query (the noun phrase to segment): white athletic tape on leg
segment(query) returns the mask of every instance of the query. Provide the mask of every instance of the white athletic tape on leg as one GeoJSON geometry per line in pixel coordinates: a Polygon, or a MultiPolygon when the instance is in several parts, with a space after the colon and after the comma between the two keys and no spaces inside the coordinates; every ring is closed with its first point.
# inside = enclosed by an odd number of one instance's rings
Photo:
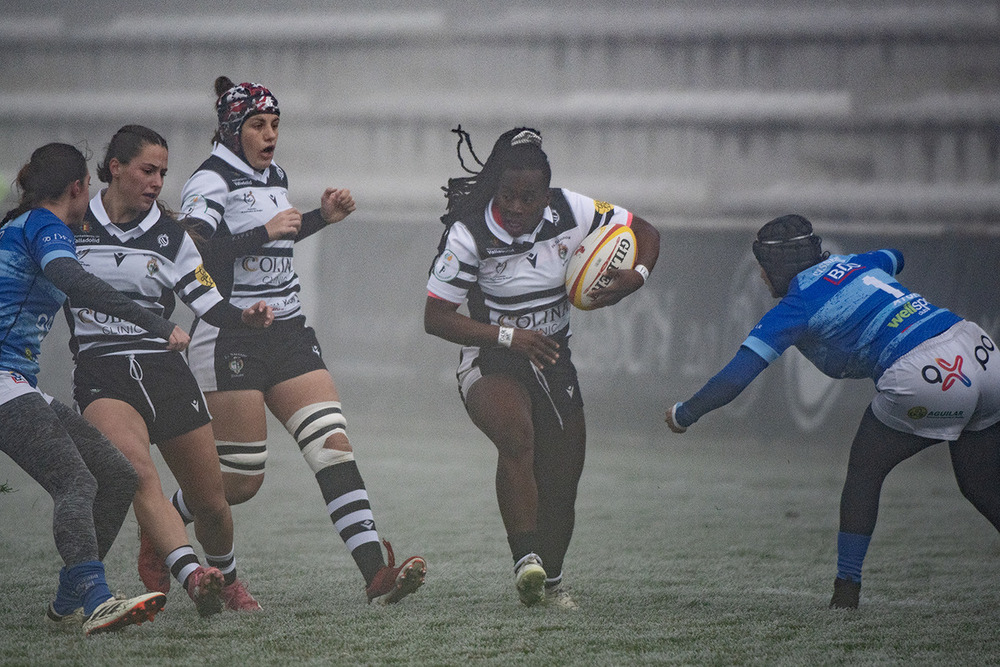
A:
{"type": "Polygon", "coordinates": [[[250,442],[240,442],[216,441],[216,446],[219,456],[222,472],[253,476],[263,474],[267,457],[266,441],[250,442]]]}
{"type": "Polygon", "coordinates": [[[346,435],[346,420],[341,409],[341,402],[329,401],[308,405],[295,412],[284,426],[298,443],[303,456],[314,473],[328,467],[354,459],[353,452],[326,448],[324,444],[329,436],[338,432],[346,435]]]}
{"type": "Polygon", "coordinates": [[[318,473],[321,470],[328,467],[354,460],[353,452],[326,448],[320,443],[317,445],[311,445],[308,449],[303,451],[303,455],[306,461],[314,473],[318,473]]]}

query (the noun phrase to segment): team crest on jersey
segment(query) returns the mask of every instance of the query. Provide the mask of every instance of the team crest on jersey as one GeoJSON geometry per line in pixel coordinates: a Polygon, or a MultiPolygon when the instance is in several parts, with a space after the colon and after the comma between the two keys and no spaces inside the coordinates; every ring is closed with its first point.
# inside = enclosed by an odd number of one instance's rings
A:
{"type": "Polygon", "coordinates": [[[460,263],[457,257],[449,250],[445,250],[439,258],[434,267],[434,274],[440,281],[449,282],[458,276],[460,268],[460,263]]]}
{"type": "Polygon", "coordinates": [[[595,200],[595,208],[596,212],[602,215],[614,209],[613,205],[607,202],[603,201],[595,200]]]}
{"type": "Polygon", "coordinates": [[[160,269],[158,261],[155,257],[151,257],[148,261],[146,266],[148,275],[151,276],[155,275],[160,269]]]}
{"type": "Polygon", "coordinates": [[[203,264],[200,264],[195,271],[195,276],[199,283],[210,288],[215,286],[214,280],[205,268],[203,264]]]}
{"type": "Polygon", "coordinates": [[[558,253],[560,260],[565,260],[568,254],[568,247],[560,242],[558,246],[558,253]]]}
{"type": "Polygon", "coordinates": [[[250,213],[261,212],[262,209],[256,208],[256,199],[252,191],[253,190],[247,190],[242,197],[245,204],[249,207],[242,212],[246,213],[250,213]]]}
{"type": "Polygon", "coordinates": [[[244,360],[242,356],[238,355],[233,355],[230,359],[227,365],[232,377],[240,377],[244,368],[244,360]]]}

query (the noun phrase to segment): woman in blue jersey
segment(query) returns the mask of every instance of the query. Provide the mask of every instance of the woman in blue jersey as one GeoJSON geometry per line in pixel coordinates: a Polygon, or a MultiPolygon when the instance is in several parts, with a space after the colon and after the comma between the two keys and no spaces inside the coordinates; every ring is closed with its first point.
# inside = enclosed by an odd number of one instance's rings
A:
{"type": "Polygon", "coordinates": [[[88,207],[90,177],[84,156],[73,146],[51,143],[36,150],[16,178],[21,202],[0,222],[0,424],[0,449],[43,487],[53,498],[53,534],[63,563],[55,600],[48,606],[47,619],[59,627],[81,627],[87,636],[150,620],[166,603],[163,593],[152,593],[129,599],[115,599],[108,588],[102,562],[120,530],[137,485],[136,473],[125,457],[73,410],[36,388],[41,343],[66,297],[158,333],[170,350],[183,350],[190,339],[174,324],[147,311],[83,269],[77,260],[73,234],[65,223],[79,223],[88,207]]]}
{"type": "Polygon", "coordinates": [[[898,250],[880,250],[857,255],[832,255],[824,251],[807,218],[787,214],[769,222],[760,229],[752,248],[773,296],[782,300],[759,321],[729,364],[690,399],[673,405],[665,416],[670,429],[679,434],[705,414],[728,403],[787,348],[793,345],[823,373],[834,378],[873,378],[878,392],[863,416],[853,443],[841,500],[837,571],[831,608],[858,607],[862,566],[876,522],[880,492],[884,479],[897,464],[938,441],[948,441],[955,475],[963,495],[1000,531],[1000,363],[993,340],[979,326],[931,303],[894,280],[903,267],[903,256],[898,250]]]}
{"type": "MultiPolygon", "coordinates": [[[[582,396],[568,345],[570,306],[565,287],[566,264],[585,236],[598,226],[619,223],[631,226],[637,240],[636,268],[614,272],[612,281],[593,302],[598,307],[614,304],[643,285],[659,255],[659,233],[647,222],[624,209],[560,188],[550,188],[551,171],[538,131],[521,126],[501,135],[480,172],[468,177],[450,179],[447,188],[448,210],[441,220],[447,225],[429,278],[425,312],[425,331],[463,346],[458,370],[459,392],[473,423],[492,441],[497,450],[496,494],[513,559],[515,586],[522,603],[529,606],[544,602],[569,609],[578,606],[563,585],[563,563],[574,529],[577,488],[584,466],[586,435],[582,396]],[[457,311],[467,301],[469,317],[457,311]]],[[[459,149],[470,137],[458,127],[459,149]]]]}
{"type": "MultiPolygon", "coordinates": [[[[217,613],[223,608],[250,611],[261,608],[237,577],[231,512],[225,496],[209,415],[203,396],[181,353],[165,350],[157,335],[116,320],[71,298],[65,306],[74,357],[74,398],[84,417],[101,431],[130,460],[140,479],[132,505],[140,528],[139,573],[148,590],[168,593],[172,576],[180,582],[202,615],[217,613]],[[202,566],[190,543],[184,524],[163,492],[151,451],[154,442],[187,498],[194,515],[195,533],[204,550],[207,567],[202,566]]],[[[268,327],[274,315],[262,300],[241,310],[224,300],[204,267],[194,242],[158,200],[167,169],[168,147],[163,137],[145,126],[125,125],[112,137],[96,175],[109,186],[93,197],[83,222],[74,228],[81,265],[153,312],[169,318],[177,296],[200,317],[222,328],[268,327]]]]}
{"type": "MultiPolygon", "coordinates": [[[[384,558],[368,494],[346,432],[346,421],[334,380],[326,367],[315,332],[306,322],[299,297],[300,285],[293,267],[294,244],[344,219],[356,209],[349,190],[329,187],[320,195],[320,207],[304,214],[292,207],[288,195],[288,176],[273,160],[279,134],[280,111],[276,97],[264,86],[247,82],[236,85],[226,77],[216,79],[218,128],[210,157],[194,172],[182,190],[182,211],[205,239],[202,251],[208,269],[223,295],[239,308],[263,300],[274,309],[275,324],[264,330],[221,329],[205,319],[196,319],[187,360],[210,406],[226,491],[230,505],[253,499],[263,482],[267,448],[267,410],[279,420],[296,441],[319,486],[334,528],[351,554],[365,582],[365,593],[369,602],[394,603],[416,591],[423,582],[427,566],[421,556],[408,557],[398,565],[387,541],[388,564],[384,558]]],[[[185,513],[184,492],[174,494],[174,506],[185,513]]]]}

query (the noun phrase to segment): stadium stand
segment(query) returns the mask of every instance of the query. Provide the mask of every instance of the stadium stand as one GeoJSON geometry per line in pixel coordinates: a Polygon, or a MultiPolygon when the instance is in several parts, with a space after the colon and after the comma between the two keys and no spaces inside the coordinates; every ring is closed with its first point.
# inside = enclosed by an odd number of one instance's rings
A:
{"type": "MultiPolygon", "coordinates": [[[[0,170],[8,183],[29,148],[54,137],[102,142],[122,123],[143,119],[170,138],[172,169],[186,174],[202,158],[213,127],[209,86],[217,73],[263,81],[275,90],[292,121],[282,139],[281,160],[305,192],[317,192],[331,173],[349,179],[365,200],[389,217],[402,210],[432,214],[441,208],[439,185],[454,171],[451,128],[461,122],[483,146],[512,122],[542,127],[559,175],[584,187],[600,182],[603,192],[681,226],[770,210],[782,201],[808,202],[812,214],[845,221],[879,219],[912,222],[990,223],[1000,217],[1000,69],[1000,7],[994,2],[917,3],[896,1],[875,5],[814,2],[757,5],[640,3],[623,12],[613,3],[556,3],[531,10],[515,5],[498,11],[476,3],[424,2],[402,11],[380,2],[363,11],[346,2],[322,10],[315,4],[256,17],[175,7],[163,15],[129,11],[104,18],[17,14],[1,23],[0,170]],[[589,164],[568,157],[593,155],[589,164]]],[[[182,179],[169,181],[165,194],[175,198],[182,179]]]]}

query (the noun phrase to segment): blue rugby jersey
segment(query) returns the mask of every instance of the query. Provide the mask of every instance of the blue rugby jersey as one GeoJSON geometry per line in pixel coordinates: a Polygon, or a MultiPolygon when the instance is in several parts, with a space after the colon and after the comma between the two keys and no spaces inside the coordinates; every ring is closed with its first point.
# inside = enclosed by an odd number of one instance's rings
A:
{"type": "Polygon", "coordinates": [[[66,298],[41,272],[51,260],[60,257],[76,258],[74,236],[62,220],[46,209],[38,208],[31,210],[0,227],[0,369],[17,372],[24,376],[32,386],[36,386],[41,342],[51,328],[54,316],[66,298]]]}
{"type": "Polygon", "coordinates": [[[903,256],[898,250],[885,249],[856,255],[835,255],[795,276],[785,297],[762,318],[742,344],[770,363],[793,344],[821,371],[832,378],[871,378],[876,381],[892,363],[922,342],[943,332],[962,319],[948,310],[934,306],[920,295],[910,291],[893,278],[903,268],[903,256]]]}

